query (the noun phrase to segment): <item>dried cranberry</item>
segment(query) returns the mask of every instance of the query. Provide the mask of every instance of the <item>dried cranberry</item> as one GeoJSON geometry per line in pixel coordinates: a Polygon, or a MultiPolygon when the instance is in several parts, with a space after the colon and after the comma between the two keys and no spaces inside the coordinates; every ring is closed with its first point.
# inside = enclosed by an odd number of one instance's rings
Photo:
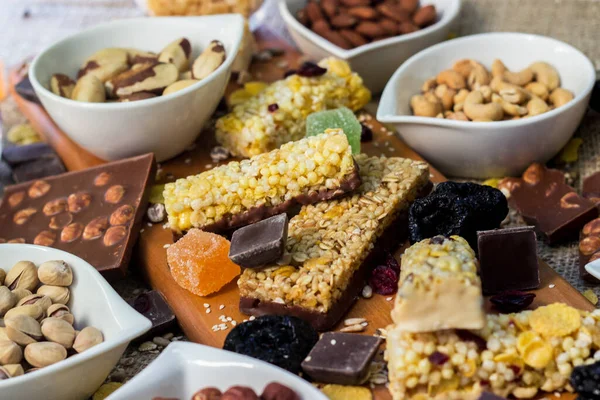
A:
{"type": "Polygon", "coordinates": [[[303,77],[316,77],[324,75],[328,70],[319,66],[313,62],[308,61],[303,63],[299,69],[297,70],[296,74],[303,77]]]}
{"type": "Polygon", "coordinates": [[[490,297],[490,301],[493,305],[495,309],[502,313],[513,313],[518,312],[528,307],[533,301],[536,294],[519,291],[507,291],[490,297]]]}
{"type": "Polygon", "coordinates": [[[278,110],[279,108],[278,104],[276,103],[272,103],[274,104],[269,104],[268,107],[268,111],[270,112],[274,112],[278,110]]]}
{"type": "Polygon", "coordinates": [[[389,295],[395,293],[397,290],[397,286],[399,275],[395,270],[384,265],[380,265],[374,268],[369,279],[369,284],[375,293],[383,295],[389,295]]]}
{"type": "Polygon", "coordinates": [[[399,265],[397,260],[396,259],[391,253],[387,253],[385,266],[393,270],[399,275],[400,273],[400,265],[399,265]]]}
{"type": "Polygon", "coordinates": [[[372,128],[370,128],[364,124],[361,123],[361,142],[369,142],[373,140],[373,133],[371,129],[372,128]]]}
{"type": "Polygon", "coordinates": [[[522,372],[522,368],[516,365],[509,365],[508,367],[514,372],[515,376],[520,376],[521,372],[522,372]]]}
{"type": "Polygon", "coordinates": [[[472,342],[477,346],[479,351],[483,351],[487,348],[487,344],[486,340],[479,336],[471,332],[471,331],[459,329],[455,331],[455,332],[459,338],[463,341],[472,342]]]}
{"type": "Polygon", "coordinates": [[[449,360],[449,356],[447,354],[436,351],[431,354],[428,358],[431,363],[435,365],[440,366],[444,364],[449,360]]]}

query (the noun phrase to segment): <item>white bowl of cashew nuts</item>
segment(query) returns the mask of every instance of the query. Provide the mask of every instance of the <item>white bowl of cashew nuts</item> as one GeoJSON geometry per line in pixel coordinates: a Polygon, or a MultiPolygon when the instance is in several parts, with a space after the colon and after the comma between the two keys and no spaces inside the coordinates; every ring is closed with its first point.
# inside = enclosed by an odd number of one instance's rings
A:
{"type": "MultiPolygon", "coordinates": [[[[463,37],[438,44],[414,55],[397,69],[384,90],[377,113],[377,120],[393,125],[402,139],[433,165],[448,176],[472,178],[488,178],[518,175],[533,162],[546,162],[558,153],[575,132],[585,113],[595,80],[595,70],[590,60],[577,49],[563,42],[548,37],[517,33],[489,33],[463,37]],[[475,61],[486,68],[491,83],[479,86],[475,75],[465,80],[469,96],[463,99],[462,107],[469,107],[470,120],[456,120],[456,103],[442,104],[441,115],[431,116],[414,116],[415,100],[429,99],[425,82],[436,76],[436,83],[430,82],[433,87],[442,83],[452,85],[451,80],[440,73],[453,69],[455,62],[466,59],[475,61]],[[509,104],[503,101],[519,93],[498,86],[514,80],[531,79],[535,82],[548,84],[554,75],[554,81],[545,97],[546,106],[542,105],[534,87],[523,83],[524,98],[509,104]],[[481,86],[494,86],[493,93],[486,93],[493,105],[481,104],[481,93],[487,89],[481,86]],[[552,97],[552,86],[557,87],[556,72],[560,81],[557,85],[561,88],[552,97]],[[512,117],[505,112],[516,107],[518,116],[512,117]],[[559,91],[568,98],[558,104],[559,91]],[[502,105],[503,116],[498,114],[498,104],[502,105]],[[536,111],[540,104],[544,112],[536,111]],[[504,65],[493,62],[500,59],[504,65]],[[444,107],[449,107],[444,117],[444,107]]],[[[467,112],[458,105],[459,111],[467,112]]]]}

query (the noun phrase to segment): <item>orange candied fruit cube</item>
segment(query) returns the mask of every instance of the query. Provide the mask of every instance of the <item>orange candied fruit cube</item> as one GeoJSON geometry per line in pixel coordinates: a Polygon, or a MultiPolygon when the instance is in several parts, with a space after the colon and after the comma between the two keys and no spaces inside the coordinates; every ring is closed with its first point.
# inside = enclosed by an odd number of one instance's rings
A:
{"type": "Polygon", "coordinates": [[[171,274],[178,285],[199,296],[206,296],[219,290],[241,273],[241,268],[229,259],[230,241],[216,234],[202,231],[198,229],[191,229],[186,235],[167,249],[167,260],[170,267],[171,274]]]}

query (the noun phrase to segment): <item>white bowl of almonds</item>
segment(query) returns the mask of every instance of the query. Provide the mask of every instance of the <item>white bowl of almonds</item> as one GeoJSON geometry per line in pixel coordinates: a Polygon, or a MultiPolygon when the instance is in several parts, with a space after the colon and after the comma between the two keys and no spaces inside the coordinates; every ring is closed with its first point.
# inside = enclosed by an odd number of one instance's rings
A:
{"type": "Polygon", "coordinates": [[[88,399],[104,381],[123,353],[130,341],[147,331],[151,326],[151,322],[131,308],[112,288],[90,264],[75,256],[57,249],[23,244],[0,244],[0,284],[0,315],[3,319],[0,329],[0,397],[13,400],[45,399],[49,400],[88,399]]]}
{"type": "Polygon", "coordinates": [[[595,72],[592,62],[577,49],[563,42],[543,36],[515,33],[489,33],[469,36],[441,43],[419,53],[409,59],[395,72],[383,92],[377,114],[378,121],[394,125],[403,140],[437,168],[451,177],[487,178],[518,175],[533,162],[544,163],[557,154],[575,132],[585,112],[595,80],[595,72]]]}
{"type": "Polygon", "coordinates": [[[230,76],[232,65],[243,37],[244,21],[240,15],[217,15],[219,16],[144,18],[119,20],[101,24],[62,40],[40,53],[31,64],[29,76],[36,93],[48,113],[62,130],[79,145],[104,160],[113,160],[153,152],[159,162],[176,156],[194,141],[218,105],[230,76]]]}

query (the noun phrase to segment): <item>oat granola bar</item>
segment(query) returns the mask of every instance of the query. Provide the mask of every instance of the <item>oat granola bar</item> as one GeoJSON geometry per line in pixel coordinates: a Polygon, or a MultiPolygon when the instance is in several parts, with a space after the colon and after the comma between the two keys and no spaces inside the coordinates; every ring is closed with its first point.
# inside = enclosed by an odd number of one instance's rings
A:
{"type": "Polygon", "coordinates": [[[360,179],[347,138],[341,130],[335,129],[316,136],[289,143],[276,150],[256,156],[248,160],[234,161],[194,176],[190,176],[165,185],[164,198],[170,228],[179,234],[192,228],[218,232],[249,224],[286,211],[296,204],[308,204],[334,198],[354,189],[360,185],[360,179]]]}
{"type": "Polygon", "coordinates": [[[481,329],[484,325],[483,299],[480,279],[477,273],[478,263],[474,252],[464,238],[457,236],[445,237],[437,236],[417,243],[406,250],[402,257],[402,266],[392,318],[398,329],[413,332],[428,332],[444,329],[481,329]]]}
{"type": "Polygon", "coordinates": [[[299,316],[311,322],[316,329],[323,330],[330,328],[341,318],[363,286],[366,272],[377,253],[377,249],[385,242],[391,246],[405,240],[407,232],[406,211],[413,200],[426,188],[429,181],[429,171],[426,163],[401,158],[369,157],[361,153],[356,158],[363,184],[353,195],[341,199],[304,206],[298,215],[290,220],[286,250],[289,257],[274,265],[261,270],[245,270],[238,281],[241,296],[240,309],[247,314],[287,314],[299,316]]]}
{"type": "Polygon", "coordinates": [[[218,141],[234,155],[249,157],[273,150],[285,143],[300,139],[305,136],[306,118],[310,113],[344,106],[356,111],[368,103],[371,97],[369,90],[363,85],[362,80],[357,74],[352,72],[348,64],[344,61],[333,58],[326,58],[318,64],[328,71],[322,75],[307,77],[294,74],[273,83],[258,94],[233,108],[232,112],[220,118],[216,124],[216,136],[218,141]]]}
{"type": "Polygon", "coordinates": [[[456,399],[465,400],[476,397],[483,389],[504,397],[531,398],[540,392],[572,391],[569,378],[574,367],[600,361],[600,309],[591,313],[577,310],[560,303],[556,303],[535,310],[506,315],[488,315],[485,328],[475,331],[446,330],[429,333],[410,333],[395,327],[388,328],[386,358],[388,362],[390,389],[394,400],[456,399]]]}

